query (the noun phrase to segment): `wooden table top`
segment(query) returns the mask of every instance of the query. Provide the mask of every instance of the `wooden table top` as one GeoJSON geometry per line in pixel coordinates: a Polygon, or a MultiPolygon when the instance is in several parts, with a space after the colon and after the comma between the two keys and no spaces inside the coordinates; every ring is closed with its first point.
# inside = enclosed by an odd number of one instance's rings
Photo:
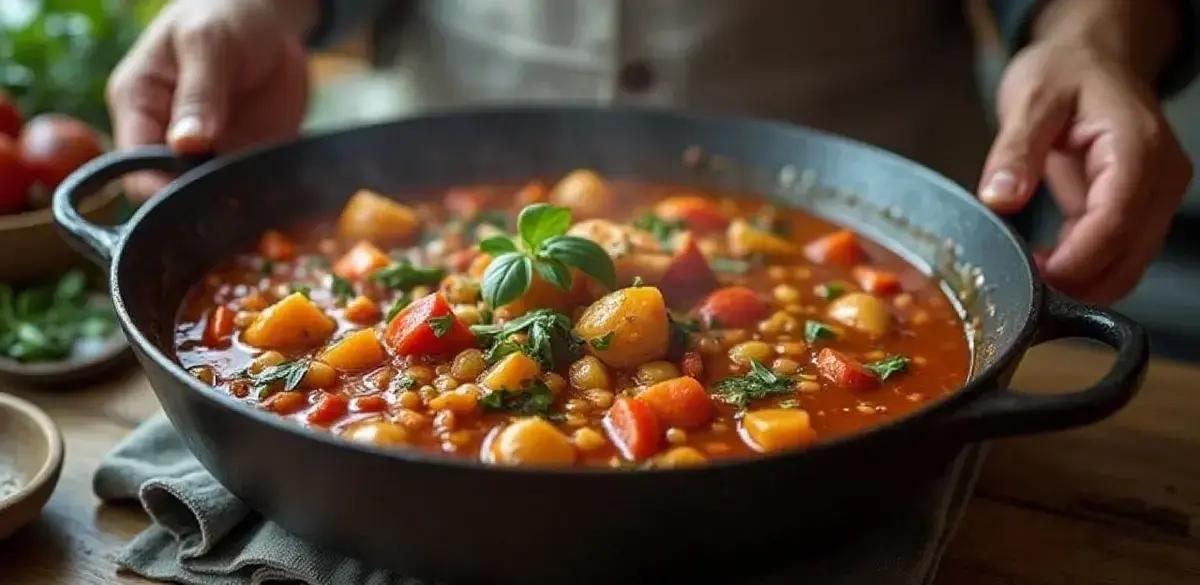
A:
{"type": "MultiPolygon", "coordinates": [[[[1069,432],[999,441],[992,446],[976,493],[942,564],[937,585],[1193,585],[1200,582],[1200,367],[1156,359],[1142,393],[1130,406],[1106,422],[1069,432]]],[[[0,545],[0,583],[58,584],[139,583],[139,579],[117,574],[112,559],[117,550],[147,523],[138,507],[102,505],[91,490],[91,476],[104,452],[158,408],[147,382],[138,369],[131,367],[108,380],[77,389],[41,390],[0,386],[39,404],[60,424],[67,444],[63,476],[42,517],[0,545]]],[[[1033,349],[1016,377],[1018,387],[1038,391],[1078,389],[1102,374],[1112,359],[1104,351],[1061,343],[1033,349]]]]}

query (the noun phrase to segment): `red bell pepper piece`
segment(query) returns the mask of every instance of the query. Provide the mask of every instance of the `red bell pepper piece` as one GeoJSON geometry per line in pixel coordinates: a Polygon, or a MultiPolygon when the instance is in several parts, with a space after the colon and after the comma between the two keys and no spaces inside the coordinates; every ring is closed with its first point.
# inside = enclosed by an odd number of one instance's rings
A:
{"type": "Polygon", "coordinates": [[[404,309],[390,322],[385,335],[385,344],[400,356],[447,356],[475,346],[476,340],[471,330],[455,316],[449,304],[441,293],[436,292],[416,300],[404,309]],[[440,326],[436,329],[431,321],[438,318],[440,322],[448,316],[449,320],[444,328],[440,326]]]}
{"type": "Polygon", "coordinates": [[[823,348],[819,353],[816,360],[817,369],[823,378],[840,387],[855,391],[865,391],[873,389],[878,386],[879,380],[877,376],[857,360],[830,348],[823,348]]]}

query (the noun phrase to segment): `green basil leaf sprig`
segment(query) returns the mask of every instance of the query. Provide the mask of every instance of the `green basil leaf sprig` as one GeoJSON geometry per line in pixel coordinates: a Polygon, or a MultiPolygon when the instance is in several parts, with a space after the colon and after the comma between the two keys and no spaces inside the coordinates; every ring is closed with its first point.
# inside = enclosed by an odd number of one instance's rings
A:
{"type": "Polygon", "coordinates": [[[588,239],[565,234],[571,223],[571,215],[568,209],[547,204],[534,204],[524,208],[518,216],[517,236],[493,236],[480,242],[480,250],[495,257],[481,279],[484,300],[492,307],[499,307],[515,300],[528,290],[535,275],[562,290],[570,290],[573,283],[571,268],[575,268],[610,288],[616,288],[616,274],[612,260],[600,246],[588,239]]]}

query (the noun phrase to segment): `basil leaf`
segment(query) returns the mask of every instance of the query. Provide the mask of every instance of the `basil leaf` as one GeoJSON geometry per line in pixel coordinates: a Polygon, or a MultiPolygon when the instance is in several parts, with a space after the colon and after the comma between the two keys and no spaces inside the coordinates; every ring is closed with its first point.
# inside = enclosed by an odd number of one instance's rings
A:
{"type": "Polygon", "coordinates": [[[560,261],[569,266],[575,267],[611,289],[616,287],[616,276],[615,269],[612,259],[599,245],[592,241],[581,237],[560,235],[551,238],[543,243],[538,251],[540,256],[552,258],[560,261]]]}
{"type": "Polygon", "coordinates": [[[536,250],[542,243],[548,239],[565,233],[571,224],[571,215],[568,209],[543,203],[526,206],[521,212],[518,218],[518,232],[529,250],[536,250]]]}
{"type": "Polygon", "coordinates": [[[372,281],[377,282],[390,289],[406,292],[420,285],[432,286],[438,284],[445,275],[446,271],[442,268],[434,267],[423,268],[415,266],[407,260],[402,260],[380,269],[370,274],[368,279],[372,281]]]}
{"type": "Polygon", "coordinates": [[[892,355],[881,360],[863,365],[868,369],[872,371],[882,381],[886,380],[891,376],[895,374],[901,373],[907,370],[910,360],[907,356],[899,355],[892,355]]]}
{"type": "Polygon", "coordinates": [[[756,360],[752,360],[750,372],[743,376],[726,378],[717,383],[711,391],[719,399],[726,403],[743,409],[749,406],[751,400],[761,399],[774,395],[788,394],[793,391],[793,382],[788,378],[779,375],[764,366],[756,360]]]}
{"type": "Polygon", "coordinates": [[[384,323],[388,324],[405,308],[411,303],[411,298],[408,293],[404,293],[397,296],[395,300],[389,309],[385,317],[384,323]]]}
{"type": "Polygon", "coordinates": [[[804,329],[806,341],[811,344],[820,339],[833,339],[837,336],[835,331],[828,325],[822,322],[813,320],[809,320],[805,322],[804,329]]]}
{"type": "Polygon", "coordinates": [[[572,281],[572,276],[567,266],[560,261],[552,258],[542,258],[534,261],[534,265],[542,279],[552,284],[561,290],[568,291],[571,289],[572,281]]]}
{"type": "Polygon", "coordinates": [[[440,338],[446,335],[449,331],[455,319],[454,315],[446,315],[439,317],[429,318],[428,323],[435,337],[440,338]]]}
{"type": "Polygon", "coordinates": [[[610,331],[600,336],[593,338],[589,341],[590,345],[597,350],[606,350],[610,346],[615,333],[614,331],[610,331]]]}
{"type": "Polygon", "coordinates": [[[503,235],[495,235],[481,241],[479,244],[480,251],[495,256],[506,253],[519,251],[517,247],[510,237],[503,235]]]}
{"type": "Polygon", "coordinates": [[[311,365],[311,361],[306,359],[288,361],[267,368],[255,374],[250,374],[249,379],[256,389],[259,399],[264,399],[269,395],[275,383],[281,382],[283,391],[292,391],[298,388],[311,365]]]}
{"type": "Polygon", "coordinates": [[[498,256],[489,264],[483,276],[482,283],[482,290],[485,301],[492,307],[500,307],[516,299],[526,292],[530,287],[533,274],[532,259],[523,254],[513,252],[498,256]]]}

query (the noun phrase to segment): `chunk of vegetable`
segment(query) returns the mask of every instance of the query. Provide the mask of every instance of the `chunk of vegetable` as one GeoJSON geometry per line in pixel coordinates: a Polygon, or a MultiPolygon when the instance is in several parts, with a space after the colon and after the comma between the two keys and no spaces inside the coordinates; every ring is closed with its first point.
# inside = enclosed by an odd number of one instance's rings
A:
{"type": "Polygon", "coordinates": [[[254,321],[243,333],[242,338],[247,344],[257,347],[274,349],[315,347],[325,341],[336,329],[336,322],[324,314],[319,307],[301,293],[295,292],[262,311],[254,321]]]}
{"type": "Polygon", "coordinates": [[[376,322],[381,318],[382,314],[378,304],[370,298],[362,295],[360,295],[348,303],[344,310],[345,317],[351,321],[360,324],[368,325],[376,322]]]}
{"type": "Polygon", "coordinates": [[[389,265],[391,261],[387,255],[377,247],[368,241],[364,240],[358,243],[345,254],[334,264],[333,272],[343,278],[356,280],[364,278],[373,272],[389,265]]]}
{"type": "Polygon", "coordinates": [[[866,391],[876,388],[879,383],[877,376],[857,360],[831,348],[823,348],[819,353],[816,359],[817,370],[823,378],[840,387],[855,391],[866,391]]]}
{"type": "Polygon", "coordinates": [[[521,352],[514,352],[506,356],[480,376],[480,383],[492,390],[518,390],[528,381],[537,378],[541,373],[541,367],[537,361],[521,352]]]}
{"type": "Polygon", "coordinates": [[[495,462],[504,465],[567,465],[573,463],[576,457],[576,449],[568,437],[548,422],[538,416],[519,420],[509,425],[498,434],[492,444],[492,449],[495,462]]]}
{"type": "Polygon", "coordinates": [[[378,365],[386,359],[387,355],[383,347],[380,343],[374,329],[362,329],[348,334],[323,352],[320,359],[327,364],[338,370],[345,371],[355,371],[364,370],[378,365]]]}
{"type": "Polygon", "coordinates": [[[207,314],[202,341],[205,346],[215,348],[227,346],[230,342],[235,326],[236,313],[225,305],[218,305],[207,314]]]}
{"type": "Polygon", "coordinates": [[[658,285],[670,306],[686,308],[690,307],[698,300],[719,286],[718,279],[697,244],[695,237],[690,233],[685,233],[682,238],[679,247],[673,256],[670,264],[658,285]]]}
{"type": "Polygon", "coordinates": [[[764,230],[759,229],[742,219],[737,219],[730,224],[727,233],[727,237],[730,249],[735,255],[742,256],[754,254],[762,254],[770,256],[795,256],[801,254],[802,248],[795,243],[764,230]]]}
{"type": "Polygon", "coordinates": [[[578,169],[563,177],[552,189],[549,195],[550,203],[569,208],[576,219],[581,219],[595,217],[605,214],[611,209],[613,197],[611,189],[604,179],[593,171],[586,169],[578,169]]]}
{"type": "Polygon", "coordinates": [[[444,207],[457,218],[469,220],[477,216],[489,203],[489,194],[486,189],[477,187],[456,187],[448,190],[444,196],[444,207]]]}
{"type": "Polygon", "coordinates": [[[813,444],[818,439],[817,434],[812,427],[808,413],[798,409],[765,409],[747,413],[740,422],[746,434],[751,440],[751,447],[761,452],[774,452],[789,449],[793,449],[813,444]]]}
{"type": "Polygon", "coordinates": [[[667,426],[687,429],[694,428],[707,423],[712,419],[714,411],[712,401],[702,384],[693,377],[684,376],[654,384],[639,394],[638,398],[649,404],[661,422],[667,426]]]}
{"type": "Polygon", "coordinates": [[[576,324],[575,331],[583,340],[589,340],[608,337],[609,341],[601,350],[589,342],[585,349],[613,368],[632,368],[645,362],[661,359],[667,354],[669,347],[669,322],[665,302],[658,288],[644,286],[617,290],[601,298],[587,308],[576,324]]]}
{"type": "Polygon", "coordinates": [[[408,431],[404,426],[391,422],[379,420],[370,420],[353,424],[345,430],[343,436],[355,442],[383,446],[402,445],[408,443],[408,431]]]}
{"type": "Polygon", "coordinates": [[[869,293],[880,295],[888,295],[900,292],[901,286],[899,278],[892,272],[865,266],[857,266],[851,272],[862,289],[869,293]]]}
{"type": "Polygon", "coordinates": [[[390,322],[385,335],[385,344],[400,356],[444,356],[453,355],[475,345],[475,336],[453,313],[450,305],[440,293],[434,293],[416,300],[398,313],[390,322]]]}
{"type": "Polygon", "coordinates": [[[743,286],[720,288],[708,296],[697,309],[698,316],[712,328],[736,328],[749,327],[766,318],[771,308],[752,290],[743,286]]]}
{"type": "Polygon", "coordinates": [[[569,314],[571,310],[588,302],[591,297],[588,286],[589,278],[576,268],[571,268],[572,284],[569,290],[564,291],[535,273],[532,277],[530,287],[520,297],[496,310],[497,315],[506,318],[513,318],[538,309],[548,309],[569,314]]]}
{"type": "Polygon", "coordinates": [[[345,395],[326,392],[323,392],[306,415],[306,419],[310,424],[323,425],[328,425],[340,418],[347,412],[349,401],[345,395]]]}
{"type": "Polygon", "coordinates": [[[264,233],[260,239],[258,250],[259,255],[270,260],[280,262],[290,261],[296,257],[297,251],[295,244],[286,236],[280,232],[275,230],[269,230],[264,233]]]}
{"type": "Polygon", "coordinates": [[[878,337],[885,334],[890,330],[893,319],[887,303],[872,294],[864,293],[848,293],[831,302],[827,309],[827,313],[830,319],[839,323],[858,330],[872,337],[878,337]]]}
{"type": "Polygon", "coordinates": [[[675,195],[662,200],[655,207],[655,214],[662,219],[680,221],[684,222],[689,229],[699,232],[717,231],[725,228],[729,223],[729,219],[719,203],[711,198],[693,195],[675,195]]]}
{"type": "Polygon", "coordinates": [[[810,261],[821,264],[829,264],[850,266],[861,261],[864,255],[855,235],[851,230],[841,230],[809,242],[804,247],[804,254],[810,261]]]}
{"type": "Polygon", "coordinates": [[[653,455],[661,445],[663,430],[655,412],[647,402],[635,397],[620,397],[614,403],[604,418],[603,424],[611,440],[628,460],[641,461],[653,455]]]}
{"type": "Polygon", "coordinates": [[[638,277],[646,284],[655,286],[661,283],[672,262],[672,256],[667,254],[635,252],[615,258],[614,262],[618,283],[631,283],[638,277]]]}
{"type": "Polygon", "coordinates": [[[400,243],[408,241],[415,237],[420,229],[420,222],[415,212],[409,207],[369,190],[363,189],[355,193],[343,210],[338,223],[338,231],[341,238],[352,240],[364,239],[382,243],[400,243]]]}
{"type": "Polygon", "coordinates": [[[654,459],[654,466],[667,469],[689,467],[702,465],[708,462],[708,458],[695,448],[683,446],[673,448],[654,459]]]}

